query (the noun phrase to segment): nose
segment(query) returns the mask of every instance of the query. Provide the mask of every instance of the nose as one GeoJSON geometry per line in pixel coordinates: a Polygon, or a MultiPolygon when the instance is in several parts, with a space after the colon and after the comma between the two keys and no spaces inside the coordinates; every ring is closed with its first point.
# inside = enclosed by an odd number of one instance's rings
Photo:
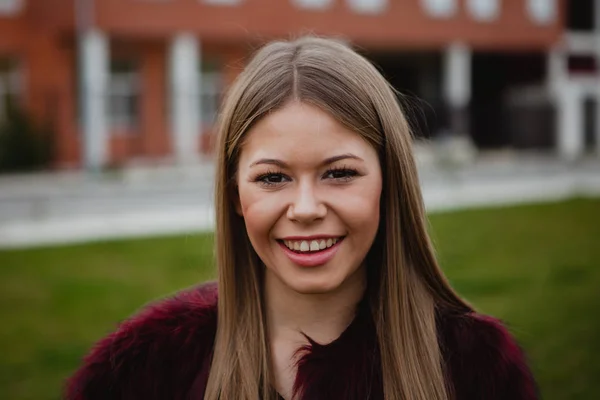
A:
{"type": "Polygon", "coordinates": [[[308,182],[300,184],[294,194],[294,198],[287,210],[287,217],[291,220],[303,223],[309,223],[324,218],[327,212],[327,207],[318,197],[314,185],[308,182]]]}

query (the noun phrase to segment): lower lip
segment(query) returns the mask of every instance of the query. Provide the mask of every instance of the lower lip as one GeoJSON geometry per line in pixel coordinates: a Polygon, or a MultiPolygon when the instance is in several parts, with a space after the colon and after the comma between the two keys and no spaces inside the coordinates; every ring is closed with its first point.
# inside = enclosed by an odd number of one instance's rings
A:
{"type": "Polygon", "coordinates": [[[315,253],[297,253],[293,251],[286,247],[284,243],[278,242],[281,247],[290,260],[299,265],[303,267],[316,267],[324,264],[331,260],[337,252],[341,243],[344,241],[340,239],[336,244],[330,247],[315,253]]]}

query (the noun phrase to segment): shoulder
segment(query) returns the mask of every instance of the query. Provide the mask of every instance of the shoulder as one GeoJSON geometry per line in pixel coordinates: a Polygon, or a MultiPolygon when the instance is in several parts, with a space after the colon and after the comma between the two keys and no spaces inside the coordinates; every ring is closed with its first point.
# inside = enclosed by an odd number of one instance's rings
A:
{"type": "Polygon", "coordinates": [[[211,283],[182,291],[170,297],[147,305],[138,313],[121,323],[115,331],[98,342],[84,359],[82,365],[66,383],[65,391],[66,399],[73,400],[84,400],[114,398],[172,398],[183,397],[185,393],[175,397],[173,391],[182,391],[187,389],[211,354],[216,330],[217,308],[217,291],[215,283],[211,283]]]}
{"type": "Polygon", "coordinates": [[[539,397],[536,385],[532,374],[528,366],[524,352],[505,326],[501,321],[492,317],[471,312],[460,314],[441,313],[438,317],[438,327],[442,351],[446,365],[447,372],[455,392],[455,398],[463,400],[477,399],[500,400],[508,399],[521,400],[533,400],[539,397]]]}

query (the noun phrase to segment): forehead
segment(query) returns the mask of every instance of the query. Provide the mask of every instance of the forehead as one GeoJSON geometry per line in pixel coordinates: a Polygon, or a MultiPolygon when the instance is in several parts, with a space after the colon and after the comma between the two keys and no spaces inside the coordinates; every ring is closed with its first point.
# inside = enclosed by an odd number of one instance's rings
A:
{"type": "Polygon", "coordinates": [[[376,157],[376,153],[372,146],[363,139],[360,135],[345,127],[329,114],[314,106],[297,102],[293,102],[261,119],[247,134],[241,149],[240,167],[259,158],[277,158],[289,162],[301,164],[310,164],[338,154],[351,153],[364,159],[374,156],[376,157]]]}

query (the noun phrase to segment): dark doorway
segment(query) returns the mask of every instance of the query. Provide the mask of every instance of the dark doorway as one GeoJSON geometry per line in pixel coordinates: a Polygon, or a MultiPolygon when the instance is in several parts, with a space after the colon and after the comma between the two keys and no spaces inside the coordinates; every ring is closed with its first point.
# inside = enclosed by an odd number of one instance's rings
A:
{"type": "Polygon", "coordinates": [[[571,0],[566,2],[567,4],[567,11],[566,15],[567,29],[575,31],[592,31],[594,28],[594,0],[571,0]]]}
{"type": "Polygon", "coordinates": [[[423,138],[430,138],[435,136],[446,123],[444,116],[444,106],[441,96],[441,54],[433,52],[395,53],[379,53],[366,54],[393,87],[401,93],[400,102],[403,107],[415,136],[423,138]]]}
{"type": "Polygon", "coordinates": [[[472,63],[472,91],[470,132],[475,143],[479,148],[488,149],[511,147],[542,147],[549,146],[552,135],[547,125],[551,111],[549,102],[542,98],[536,99],[532,92],[542,92],[545,76],[545,55],[541,53],[520,53],[516,54],[498,53],[474,53],[472,63]],[[524,97],[519,95],[520,91],[528,93],[530,102],[523,101],[524,97]]]}

